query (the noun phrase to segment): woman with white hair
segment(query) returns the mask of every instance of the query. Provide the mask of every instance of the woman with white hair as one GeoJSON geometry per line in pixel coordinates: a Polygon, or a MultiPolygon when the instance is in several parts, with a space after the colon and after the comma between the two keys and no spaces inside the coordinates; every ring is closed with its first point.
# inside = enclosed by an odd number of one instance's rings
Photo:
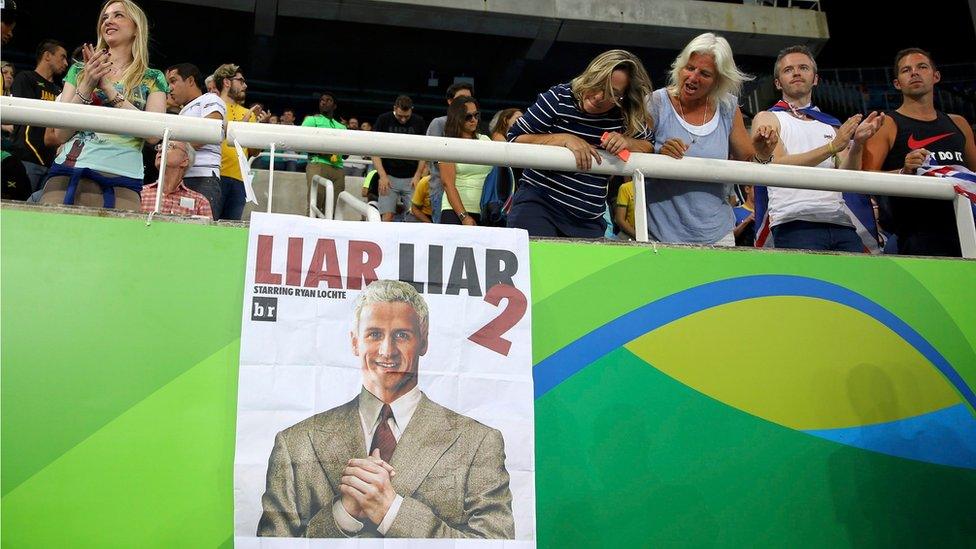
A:
{"type": "MultiPolygon", "coordinates": [[[[655,151],[677,159],[688,156],[769,163],[777,139],[776,134],[769,128],[757,130],[751,140],[745,127],[737,97],[744,82],[753,78],[737,69],[729,43],[720,36],[707,32],[692,40],[673,62],[666,87],[654,91],[647,99],[648,111],[654,125],[655,137],[655,151]]],[[[734,213],[727,200],[731,185],[647,178],[646,182],[649,237],[662,242],[734,246],[734,213]]]]}
{"type": "MultiPolygon", "coordinates": [[[[84,62],[73,65],[65,76],[61,102],[111,107],[120,111],[133,110],[164,113],[169,86],[162,72],[148,67],[148,21],[142,9],[130,0],[108,0],[102,5],[96,27],[98,40],[94,48],[87,44],[83,48],[84,62]]],[[[145,140],[154,143],[159,139],[144,140],[140,137],[97,133],[92,131],[49,128],[58,144],[64,144],[49,171],[41,202],[72,204],[139,211],[141,206],[140,197],[144,174],[142,151],[145,140]]]]}

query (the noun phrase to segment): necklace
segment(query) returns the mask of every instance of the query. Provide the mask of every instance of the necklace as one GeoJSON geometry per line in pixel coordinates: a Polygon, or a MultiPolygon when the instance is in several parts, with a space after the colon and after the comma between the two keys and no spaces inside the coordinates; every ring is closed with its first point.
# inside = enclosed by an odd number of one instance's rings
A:
{"type": "MultiPolygon", "coordinates": [[[[678,104],[679,110],[681,117],[690,123],[686,118],[681,104],[680,97],[675,100],[678,104]]],[[[701,126],[704,126],[707,116],[707,109],[708,105],[706,100],[702,118],[701,126]]],[[[685,132],[691,137],[691,143],[693,144],[697,143],[698,137],[686,129],[685,128],[685,132]]]]}

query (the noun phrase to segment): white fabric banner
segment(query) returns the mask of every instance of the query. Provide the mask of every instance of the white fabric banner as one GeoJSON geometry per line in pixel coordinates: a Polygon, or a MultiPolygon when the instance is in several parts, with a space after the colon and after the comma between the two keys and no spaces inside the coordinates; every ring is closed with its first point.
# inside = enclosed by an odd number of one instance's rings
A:
{"type": "Polygon", "coordinates": [[[460,546],[535,547],[534,428],[528,238],[526,231],[407,223],[388,224],[321,220],[287,215],[253,213],[251,218],[242,321],[235,466],[235,542],[237,547],[451,547],[460,546]]]}

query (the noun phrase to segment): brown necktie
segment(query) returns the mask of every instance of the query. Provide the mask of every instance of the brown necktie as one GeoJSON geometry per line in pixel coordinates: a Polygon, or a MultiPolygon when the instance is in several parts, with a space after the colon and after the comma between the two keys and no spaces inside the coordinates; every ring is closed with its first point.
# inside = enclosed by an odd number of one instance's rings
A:
{"type": "Polygon", "coordinates": [[[372,455],[375,449],[379,449],[381,459],[389,463],[396,447],[397,442],[390,426],[388,420],[394,417],[392,410],[389,404],[384,404],[380,412],[380,420],[373,437],[369,453],[372,455]]]}

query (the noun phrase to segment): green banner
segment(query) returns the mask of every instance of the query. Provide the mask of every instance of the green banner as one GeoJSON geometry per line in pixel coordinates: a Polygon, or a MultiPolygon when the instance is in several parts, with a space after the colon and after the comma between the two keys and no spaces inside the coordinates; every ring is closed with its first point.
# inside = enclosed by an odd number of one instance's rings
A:
{"type": "MultiPolygon", "coordinates": [[[[875,546],[966,545],[976,538],[976,421],[973,392],[976,387],[976,262],[533,241],[531,248],[537,443],[538,539],[540,546],[875,546]]],[[[0,381],[3,547],[207,547],[232,545],[233,517],[232,473],[246,228],[159,222],[147,227],[143,218],[96,217],[7,208],[0,215],[0,313],[3,319],[0,381]]]]}

